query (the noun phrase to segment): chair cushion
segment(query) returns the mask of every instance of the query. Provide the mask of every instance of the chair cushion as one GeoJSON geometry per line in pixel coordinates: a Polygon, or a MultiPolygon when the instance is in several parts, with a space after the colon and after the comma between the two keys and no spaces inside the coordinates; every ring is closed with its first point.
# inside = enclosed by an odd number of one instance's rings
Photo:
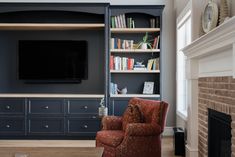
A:
{"type": "Polygon", "coordinates": [[[129,104],[123,115],[122,127],[123,131],[125,131],[127,127],[128,124],[131,123],[141,123],[142,121],[142,115],[140,110],[138,106],[136,105],[129,104]]]}
{"type": "Polygon", "coordinates": [[[98,140],[99,142],[112,147],[117,147],[122,141],[124,137],[124,133],[125,134],[122,130],[103,130],[98,132],[97,133],[96,138],[97,142],[98,140]]]}

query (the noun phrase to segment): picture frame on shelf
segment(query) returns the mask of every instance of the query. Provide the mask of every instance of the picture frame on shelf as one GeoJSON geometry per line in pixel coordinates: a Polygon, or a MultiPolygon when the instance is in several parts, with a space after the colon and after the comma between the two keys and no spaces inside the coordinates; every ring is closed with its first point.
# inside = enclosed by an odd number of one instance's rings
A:
{"type": "Polygon", "coordinates": [[[153,94],[154,88],[154,82],[146,82],[148,81],[144,82],[143,94],[153,94]]]}

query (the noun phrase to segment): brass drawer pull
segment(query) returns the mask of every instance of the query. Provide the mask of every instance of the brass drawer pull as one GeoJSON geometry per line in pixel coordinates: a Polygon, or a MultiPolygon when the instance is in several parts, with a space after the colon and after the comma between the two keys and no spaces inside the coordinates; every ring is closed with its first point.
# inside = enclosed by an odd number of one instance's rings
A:
{"type": "Polygon", "coordinates": [[[44,109],[49,109],[49,106],[44,106],[44,109]]]}
{"type": "Polygon", "coordinates": [[[48,129],[49,127],[49,125],[45,125],[44,128],[48,129]]]}
{"type": "Polygon", "coordinates": [[[89,127],[86,125],[82,126],[86,129],[89,127]]]}
{"type": "Polygon", "coordinates": [[[88,109],[88,106],[84,106],[84,109],[88,109]]]}
{"type": "Polygon", "coordinates": [[[10,125],[6,125],[6,128],[10,128],[11,126],[10,125]]]}

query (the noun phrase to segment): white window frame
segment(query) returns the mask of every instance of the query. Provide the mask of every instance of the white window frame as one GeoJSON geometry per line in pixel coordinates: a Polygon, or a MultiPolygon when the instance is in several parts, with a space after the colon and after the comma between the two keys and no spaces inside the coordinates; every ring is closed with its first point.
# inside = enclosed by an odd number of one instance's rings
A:
{"type": "MultiPolygon", "coordinates": [[[[189,32],[186,34],[190,33],[190,38],[186,40],[189,40],[185,42],[184,45],[185,46],[191,42],[192,40],[192,22],[191,2],[190,0],[184,9],[180,14],[177,19],[176,32],[176,47],[177,45],[176,54],[176,79],[177,91],[176,96],[177,102],[176,110],[177,115],[181,117],[182,119],[187,120],[187,105],[188,107],[187,100],[187,94],[186,96],[187,90],[186,78],[184,78],[185,80],[184,97],[184,104],[181,104],[181,107],[179,103],[178,92],[179,88],[183,88],[178,86],[180,85],[179,84],[180,80],[178,80],[179,75],[178,63],[178,55],[181,51],[179,48],[179,40],[178,42],[179,32],[180,28],[182,28],[182,26],[186,26],[186,25],[189,19],[190,21],[191,19],[190,24],[190,32],[189,32]]],[[[184,68],[184,77],[186,74],[186,72],[184,68]]],[[[185,59],[185,63],[183,64],[186,64],[186,56],[185,59]]],[[[183,31],[185,31],[189,28],[187,28],[183,31]]],[[[185,39],[187,38],[186,36],[185,39]]]]}

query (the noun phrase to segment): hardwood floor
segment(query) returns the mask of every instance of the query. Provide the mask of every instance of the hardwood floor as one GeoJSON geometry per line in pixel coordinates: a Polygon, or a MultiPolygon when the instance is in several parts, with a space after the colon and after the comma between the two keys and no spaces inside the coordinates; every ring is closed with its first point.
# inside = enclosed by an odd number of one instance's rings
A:
{"type": "MultiPolygon", "coordinates": [[[[72,147],[70,148],[77,147],[95,147],[95,141],[93,140],[86,140],[82,141],[78,140],[0,140],[0,149],[3,148],[24,148],[31,147],[29,148],[44,147],[72,147]]],[[[180,157],[174,155],[173,144],[173,138],[171,137],[164,137],[162,141],[162,157],[180,157]]]]}

